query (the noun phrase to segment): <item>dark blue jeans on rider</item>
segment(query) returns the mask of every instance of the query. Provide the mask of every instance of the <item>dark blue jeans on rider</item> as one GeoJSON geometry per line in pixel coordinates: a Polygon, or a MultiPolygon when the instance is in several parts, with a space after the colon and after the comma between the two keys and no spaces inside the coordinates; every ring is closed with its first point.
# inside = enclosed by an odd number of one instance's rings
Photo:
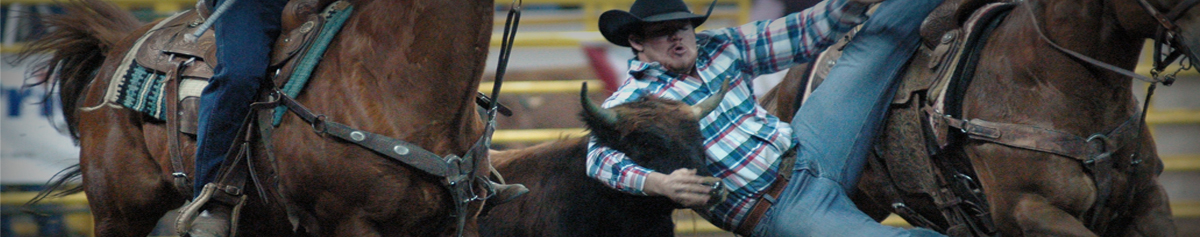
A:
{"type": "MultiPolygon", "coordinates": [[[[214,68],[214,75],[202,92],[199,107],[199,124],[195,168],[194,190],[196,195],[200,194],[204,185],[213,181],[220,166],[237,135],[236,132],[249,111],[249,106],[266,79],[271,49],[274,41],[280,33],[282,12],[287,0],[234,0],[233,5],[213,23],[216,41],[218,65],[214,68]]],[[[227,0],[216,0],[211,7],[215,9],[227,0]]]]}

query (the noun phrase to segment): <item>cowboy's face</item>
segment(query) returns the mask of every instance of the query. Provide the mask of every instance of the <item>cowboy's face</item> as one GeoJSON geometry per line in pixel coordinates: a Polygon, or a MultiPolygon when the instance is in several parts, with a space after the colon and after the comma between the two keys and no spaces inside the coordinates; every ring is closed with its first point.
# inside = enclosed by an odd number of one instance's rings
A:
{"type": "Polygon", "coordinates": [[[672,21],[649,23],[643,25],[637,34],[632,34],[629,39],[631,47],[640,52],[637,56],[639,60],[645,62],[657,62],[664,66],[668,71],[681,74],[690,74],[695,64],[697,56],[697,43],[695,33],[690,21],[684,20],[672,21]]]}

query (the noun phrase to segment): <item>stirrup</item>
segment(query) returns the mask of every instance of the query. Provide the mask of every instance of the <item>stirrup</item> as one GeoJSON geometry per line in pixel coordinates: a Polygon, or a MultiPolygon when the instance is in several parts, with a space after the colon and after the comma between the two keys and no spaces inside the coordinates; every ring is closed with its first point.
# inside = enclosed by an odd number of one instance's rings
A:
{"type": "Polygon", "coordinates": [[[219,189],[220,185],[213,183],[208,183],[203,188],[200,194],[191,202],[179,209],[179,214],[175,223],[175,228],[179,236],[187,236],[192,229],[195,220],[205,208],[207,204],[216,205],[221,205],[230,207],[229,220],[229,237],[236,236],[237,224],[241,211],[248,198],[240,193],[230,193],[224,190],[219,189]]]}

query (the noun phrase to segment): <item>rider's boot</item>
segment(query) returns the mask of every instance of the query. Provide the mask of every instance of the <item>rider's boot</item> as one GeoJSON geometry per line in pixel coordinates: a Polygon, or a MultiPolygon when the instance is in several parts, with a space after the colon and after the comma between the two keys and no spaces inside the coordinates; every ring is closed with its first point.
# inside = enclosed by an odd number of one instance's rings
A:
{"type": "Polygon", "coordinates": [[[177,221],[176,226],[180,236],[203,237],[226,237],[235,235],[236,231],[233,227],[237,226],[237,215],[245,201],[245,196],[238,193],[233,193],[220,189],[218,184],[208,183],[192,203],[180,209],[180,216],[177,221]]]}

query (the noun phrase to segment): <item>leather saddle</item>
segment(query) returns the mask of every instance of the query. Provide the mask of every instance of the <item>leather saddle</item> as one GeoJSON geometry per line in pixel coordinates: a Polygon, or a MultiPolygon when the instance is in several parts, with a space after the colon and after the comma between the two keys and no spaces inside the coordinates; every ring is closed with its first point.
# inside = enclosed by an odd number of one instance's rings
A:
{"type": "MultiPolygon", "coordinates": [[[[168,153],[171,159],[175,189],[187,196],[192,196],[192,187],[182,160],[190,160],[194,154],[181,150],[181,138],[186,134],[196,135],[197,130],[199,97],[213,75],[217,62],[214,32],[210,27],[198,36],[194,35],[212,13],[206,0],[199,0],[195,9],[181,12],[159,21],[135,42],[129,52],[125,54],[110,82],[105,99],[108,103],[119,104],[145,113],[164,122],[168,130],[168,153]],[[136,108],[128,105],[140,105],[136,108]]],[[[277,87],[282,86],[297,68],[299,56],[305,54],[317,37],[331,14],[348,8],[349,4],[341,1],[326,4],[319,0],[291,0],[285,7],[282,17],[281,35],[274,43],[269,67],[276,73],[267,76],[271,78],[277,87]]]]}
{"type": "MultiPolygon", "coordinates": [[[[955,236],[988,235],[994,228],[991,224],[985,200],[978,200],[980,196],[962,195],[949,176],[954,173],[946,170],[947,163],[962,162],[934,159],[948,143],[948,124],[932,116],[931,110],[944,111],[946,92],[957,75],[962,74],[962,66],[976,63],[977,57],[972,58],[972,50],[986,40],[989,29],[1012,5],[985,0],[947,0],[934,9],[921,25],[920,32],[922,43],[905,67],[885,122],[887,127],[881,132],[868,163],[883,172],[882,178],[888,185],[881,190],[862,190],[867,194],[874,196],[903,197],[891,200],[890,211],[898,214],[912,224],[955,236]],[[984,208],[982,213],[970,213],[968,217],[951,208],[965,204],[972,205],[966,209],[984,208]],[[936,208],[931,211],[942,216],[921,216],[917,208],[936,208]],[[919,205],[928,203],[935,207],[919,205]]],[[[801,85],[804,92],[797,106],[823,81],[842,53],[840,49],[850,41],[843,39],[819,56],[808,71],[806,84],[801,85]]],[[[968,174],[974,176],[972,169],[968,174]]]]}
{"type": "MultiPolygon", "coordinates": [[[[183,12],[166,19],[144,36],[141,42],[132,49],[133,60],[139,65],[148,69],[167,74],[168,85],[163,89],[168,99],[164,100],[168,124],[177,124],[180,132],[195,134],[197,125],[197,110],[200,93],[213,75],[217,60],[214,34],[211,28],[203,32],[200,37],[190,37],[212,13],[207,0],[199,0],[195,9],[183,12]],[[171,120],[169,115],[180,115],[177,122],[171,120]]],[[[275,75],[270,75],[277,86],[281,86],[295,68],[295,58],[315,39],[326,19],[322,17],[318,0],[292,0],[287,4],[283,13],[281,35],[274,43],[270,65],[272,69],[277,69],[275,75]]]]}

